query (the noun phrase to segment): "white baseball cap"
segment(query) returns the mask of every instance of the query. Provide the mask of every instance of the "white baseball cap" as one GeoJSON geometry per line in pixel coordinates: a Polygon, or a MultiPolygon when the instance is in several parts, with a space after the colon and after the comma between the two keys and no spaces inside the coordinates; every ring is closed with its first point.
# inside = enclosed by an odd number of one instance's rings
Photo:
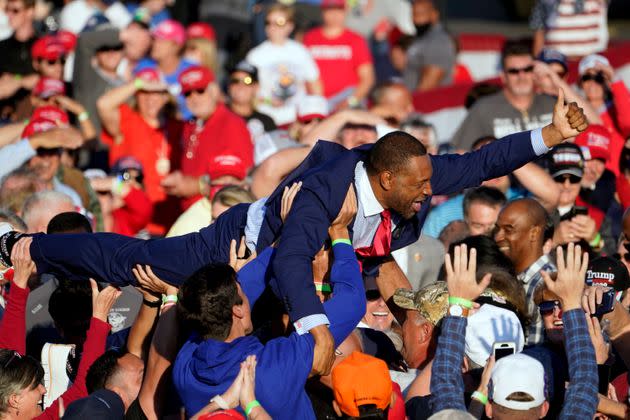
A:
{"type": "Polygon", "coordinates": [[[580,76],[590,69],[596,67],[597,64],[601,64],[606,66],[610,66],[610,63],[608,59],[602,55],[596,54],[590,54],[580,60],[578,68],[580,76]]]}
{"type": "Polygon", "coordinates": [[[545,374],[543,366],[538,360],[524,354],[520,353],[501,358],[494,366],[491,377],[489,398],[495,403],[504,407],[515,410],[528,410],[532,408],[540,406],[545,400],[545,374]],[[526,393],[534,399],[531,401],[522,401],[508,400],[509,395],[517,392],[526,393]]]}
{"type": "Polygon", "coordinates": [[[465,353],[468,358],[479,366],[485,366],[488,359],[492,353],[494,343],[499,342],[515,342],[515,352],[521,352],[524,346],[524,335],[522,326],[519,319],[514,312],[489,304],[484,304],[477,312],[468,317],[468,324],[466,329],[465,348],[465,353]]]}
{"type": "Polygon", "coordinates": [[[323,96],[314,95],[310,95],[301,99],[301,100],[298,104],[298,110],[297,112],[298,120],[302,122],[308,121],[314,118],[318,118],[322,119],[327,117],[329,114],[329,109],[327,101],[323,96]]]}

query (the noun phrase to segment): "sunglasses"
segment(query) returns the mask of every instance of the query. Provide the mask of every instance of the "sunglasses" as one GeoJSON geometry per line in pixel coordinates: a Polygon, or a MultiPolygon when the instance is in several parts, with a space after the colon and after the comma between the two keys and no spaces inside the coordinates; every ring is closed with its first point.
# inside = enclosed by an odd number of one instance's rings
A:
{"type": "Polygon", "coordinates": [[[61,148],[38,148],[36,152],[37,152],[37,156],[41,157],[58,156],[62,154],[63,149],[61,148]]]}
{"type": "Polygon", "coordinates": [[[40,59],[40,62],[45,62],[50,66],[58,64],[65,65],[66,59],[64,58],[60,58],[58,59],[53,60],[49,59],[40,59]]]}
{"type": "Polygon", "coordinates": [[[398,126],[400,125],[400,121],[395,117],[392,116],[384,118],[385,122],[392,126],[398,126]]]}
{"type": "Polygon", "coordinates": [[[139,183],[142,184],[144,177],[142,173],[139,174],[135,176],[129,171],[123,171],[117,175],[120,180],[123,181],[127,181],[134,180],[139,183]]]}
{"type": "Polygon", "coordinates": [[[122,51],[124,47],[122,44],[121,45],[105,46],[102,47],[97,50],[97,54],[99,52],[115,52],[122,51]]]}
{"type": "Polygon", "coordinates": [[[7,7],[6,10],[6,14],[18,14],[25,10],[24,8],[11,8],[7,7]]]}
{"type": "Polygon", "coordinates": [[[379,290],[367,290],[366,293],[366,300],[369,301],[374,301],[378,300],[381,296],[379,290]]]}
{"type": "Polygon", "coordinates": [[[511,75],[515,75],[521,73],[529,73],[533,72],[534,68],[534,65],[530,65],[522,68],[509,68],[505,70],[506,73],[511,75]]]}
{"type": "Polygon", "coordinates": [[[554,300],[550,301],[545,301],[541,302],[539,306],[539,310],[541,315],[547,315],[552,314],[555,310],[557,308],[561,310],[562,308],[560,302],[557,300],[554,300]]]}
{"type": "Polygon", "coordinates": [[[553,177],[554,181],[554,182],[564,184],[567,178],[571,184],[577,184],[581,182],[581,178],[575,175],[571,174],[563,174],[555,177],[553,177]]]}
{"type": "Polygon", "coordinates": [[[582,76],[581,75],[580,82],[582,83],[588,81],[594,81],[599,84],[604,84],[606,80],[602,72],[598,72],[595,74],[586,74],[582,76]]]}
{"type": "Polygon", "coordinates": [[[12,355],[4,365],[4,368],[2,369],[6,369],[16,360],[20,360],[22,357],[17,351],[13,350],[13,354],[12,355]]]}
{"type": "Polygon", "coordinates": [[[194,92],[200,95],[204,94],[206,91],[206,89],[204,88],[201,88],[197,89],[193,89],[189,91],[183,92],[183,95],[187,98],[194,92]]]}
{"type": "Polygon", "coordinates": [[[253,84],[254,82],[252,78],[253,77],[247,76],[246,77],[240,78],[235,77],[231,78],[230,77],[229,84],[232,85],[241,84],[241,83],[248,86],[253,84]]]}
{"type": "Polygon", "coordinates": [[[282,27],[286,26],[289,22],[286,18],[281,17],[274,20],[265,20],[265,26],[271,26],[282,27]]]}
{"type": "Polygon", "coordinates": [[[315,118],[313,118],[299,121],[304,125],[307,125],[313,122],[318,123],[322,121],[322,119],[317,117],[315,118]]]}

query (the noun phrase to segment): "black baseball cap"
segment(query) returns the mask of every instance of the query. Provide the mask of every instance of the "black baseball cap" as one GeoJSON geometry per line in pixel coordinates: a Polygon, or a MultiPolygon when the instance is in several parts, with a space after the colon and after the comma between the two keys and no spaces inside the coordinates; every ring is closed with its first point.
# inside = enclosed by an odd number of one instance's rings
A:
{"type": "Polygon", "coordinates": [[[554,178],[561,175],[569,174],[582,178],[584,171],[584,157],[580,147],[571,143],[564,143],[557,146],[548,154],[549,158],[549,169],[550,175],[554,178]]]}
{"type": "Polygon", "coordinates": [[[251,77],[254,82],[258,82],[258,71],[257,67],[250,63],[244,60],[242,60],[233,68],[232,73],[239,71],[242,72],[246,73],[251,77]]]}
{"type": "Polygon", "coordinates": [[[586,275],[586,285],[596,285],[613,288],[618,292],[624,291],[630,287],[630,276],[626,267],[622,262],[612,257],[605,256],[596,258],[590,261],[586,275]]]}

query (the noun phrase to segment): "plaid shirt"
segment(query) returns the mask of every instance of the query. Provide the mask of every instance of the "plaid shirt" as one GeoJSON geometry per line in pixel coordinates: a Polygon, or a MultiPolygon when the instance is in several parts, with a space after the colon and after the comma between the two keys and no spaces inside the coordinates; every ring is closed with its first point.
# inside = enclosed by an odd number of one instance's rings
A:
{"type": "Polygon", "coordinates": [[[528,311],[531,322],[527,334],[527,345],[534,345],[544,342],[544,327],[542,319],[539,313],[538,308],[533,299],[535,290],[539,283],[543,281],[540,271],[550,272],[556,270],[556,268],[547,255],[543,255],[527,269],[516,277],[523,282],[525,288],[528,311]]]}
{"type": "MultiPolygon", "coordinates": [[[[598,375],[595,354],[590,338],[584,314],[581,309],[575,309],[563,313],[566,355],[569,365],[570,384],[566,392],[563,407],[558,419],[591,419],[596,412],[598,401],[597,391],[598,375]]],[[[432,412],[437,413],[446,409],[466,410],[464,399],[464,385],[461,370],[465,347],[465,335],[468,319],[461,317],[446,316],[443,320],[442,333],[438,340],[438,345],[432,367],[430,388],[431,394],[432,412]]]]}

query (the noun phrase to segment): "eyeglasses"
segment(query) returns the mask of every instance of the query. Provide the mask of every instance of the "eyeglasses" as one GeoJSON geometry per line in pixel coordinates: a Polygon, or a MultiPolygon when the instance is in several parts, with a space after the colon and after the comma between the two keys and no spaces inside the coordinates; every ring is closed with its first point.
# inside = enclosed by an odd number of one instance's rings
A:
{"type": "Polygon", "coordinates": [[[250,76],[246,76],[242,78],[240,78],[234,77],[229,80],[230,85],[241,84],[241,83],[248,86],[253,84],[254,82],[252,77],[250,76]]]}
{"type": "Polygon", "coordinates": [[[560,302],[557,300],[553,300],[551,301],[544,301],[539,304],[539,310],[541,315],[547,315],[552,314],[555,310],[557,308],[561,310],[562,308],[560,302]]]}
{"type": "Polygon", "coordinates": [[[197,89],[193,89],[182,93],[187,98],[194,92],[200,95],[204,94],[206,90],[205,88],[201,88],[197,89]]]}
{"type": "Polygon", "coordinates": [[[265,20],[265,26],[271,26],[282,27],[286,26],[289,22],[286,18],[282,17],[278,17],[277,19],[273,20],[265,20]]]}
{"type": "Polygon", "coordinates": [[[511,75],[516,75],[522,72],[525,73],[529,73],[533,72],[534,68],[534,65],[530,65],[522,68],[511,68],[505,69],[505,72],[511,75]]]}
{"type": "Polygon", "coordinates": [[[567,179],[568,179],[571,184],[577,184],[581,182],[581,177],[571,174],[564,174],[553,177],[554,181],[554,182],[564,184],[567,179]]]}
{"type": "Polygon", "coordinates": [[[17,351],[13,350],[13,354],[12,355],[4,365],[4,369],[6,369],[16,360],[20,360],[22,357],[17,351]]]}
{"type": "Polygon", "coordinates": [[[580,78],[580,82],[582,83],[588,81],[594,81],[599,84],[604,84],[606,80],[605,77],[602,72],[598,72],[594,74],[585,74],[580,78]]]}

